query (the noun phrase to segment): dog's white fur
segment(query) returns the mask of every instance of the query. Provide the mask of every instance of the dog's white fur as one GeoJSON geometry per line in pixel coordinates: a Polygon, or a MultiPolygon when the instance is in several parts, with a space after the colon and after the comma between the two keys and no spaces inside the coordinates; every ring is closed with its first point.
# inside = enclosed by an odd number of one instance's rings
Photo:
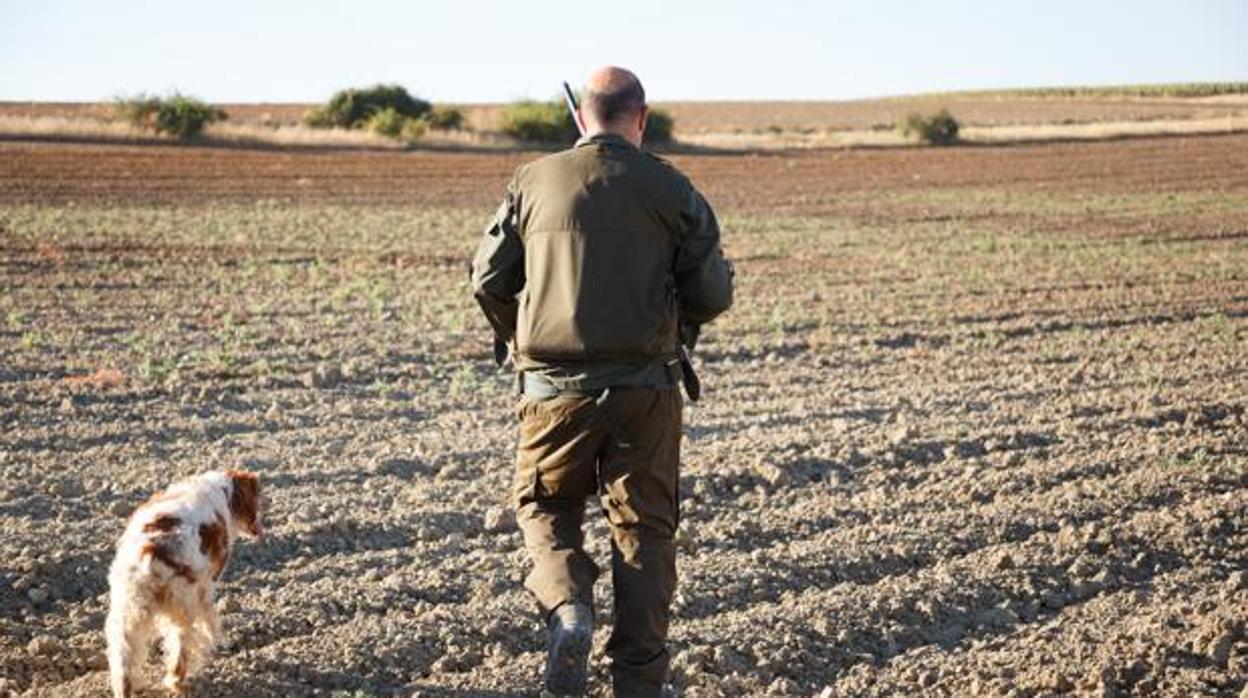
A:
{"type": "Polygon", "coordinates": [[[110,604],[106,630],[112,690],[116,698],[127,698],[136,689],[152,640],[158,634],[163,641],[165,672],[164,685],[175,694],[186,690],[188,678],[208,659],[222,632],[214,604],[215,582],[222,572],[237,536],[260,537],[258,477],[250,472],[211,472],[184,480],[153,496],[135,511],[117,545],[117,553],[109,572],[110,604]]]}

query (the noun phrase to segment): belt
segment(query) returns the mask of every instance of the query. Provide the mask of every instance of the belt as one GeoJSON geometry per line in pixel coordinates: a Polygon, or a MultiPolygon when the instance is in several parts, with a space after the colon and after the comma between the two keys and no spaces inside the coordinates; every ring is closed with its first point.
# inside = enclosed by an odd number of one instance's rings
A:
{"type": "Polygon", "coordinates": [[[665,371],[669,382],[664,386],[631,386],[627,385],[611,386],[593,389],[572,389],[560,388],[544,376],[525,371],[518,372],[518,382],[519,392],[524,396],[537,400],[544,400],[559,397],[591,397],[599,400],[610,390],[617,390],[637,387],[662,388],[675,386],[679,376],[669,364],[665,371]]]}
{"type": "Polygon", "coordinates": [[[528,372],[522,372],[520,376],[520,384],[521,392],[524,396],[538,400],[543,400],[558,397],[591,397],[598,398],[605,392],[606,388],[591,390],[574,389],[576,390],[561,389],[544,377],[528,372]]]}

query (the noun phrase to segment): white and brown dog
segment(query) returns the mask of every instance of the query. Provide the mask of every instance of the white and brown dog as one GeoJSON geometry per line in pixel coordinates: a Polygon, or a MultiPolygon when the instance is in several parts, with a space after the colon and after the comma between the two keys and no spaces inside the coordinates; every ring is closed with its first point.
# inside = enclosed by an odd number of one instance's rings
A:
{"type": "Polygon", "coordinates": [[[220,623],[214,604],[215,582],[224,570],[232,546],[238,535],[261,536],[259,480],[255,473],[239,471],[213,472],[186,479],[151,497],[133,513],[117,546],[117,552],[109,573],[110,607],[105,626],[113,696],[132,696],[155,633],[162,639],[165,670],[164,685],[175,694],[186,690],[188,677],[209,657],[220,636],[220,623]]]}

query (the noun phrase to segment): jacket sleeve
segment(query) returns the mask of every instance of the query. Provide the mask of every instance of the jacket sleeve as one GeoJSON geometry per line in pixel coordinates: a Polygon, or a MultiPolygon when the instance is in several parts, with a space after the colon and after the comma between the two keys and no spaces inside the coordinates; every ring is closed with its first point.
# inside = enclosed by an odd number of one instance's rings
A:
{"type": "Polygon", "coordinates": [[[503,201],[484,234],[471,264],[471,284],[474,296],[491,326],[497,339],[506,342],[511,340],[516,330],[518,303],[517,296],[525,286],[524,251],[517,226],[517,199],[514,184],[509,185],[503,201]]]}
{"type": "Polygon", "coordinates": [[[681,221],[684,231],[677,250],[673,269],[681,324],[697,326],[709,322],[731,306],[733,297],[733,267],[723,254],[720,241],[720,231],[714,212],[703,196],[691,185],[681,215],[681,221]]]}

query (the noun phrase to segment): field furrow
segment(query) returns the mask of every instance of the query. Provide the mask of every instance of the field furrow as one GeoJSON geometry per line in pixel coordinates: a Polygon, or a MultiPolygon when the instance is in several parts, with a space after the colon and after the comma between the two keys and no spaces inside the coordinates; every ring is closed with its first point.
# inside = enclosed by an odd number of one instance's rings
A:
{"type": "MultiPolygon", "coordinates": [[[[675,683],[688,695],[1228,695],[1243,692],[1248,658],[1248,136],[1232,135],[999,147],[674,154],[717,207],[737,270],[737,306],[705,332],[697,353],[707,396],[685,410],[680,576],[672,638],[675,683]]],[[[514,443],[513,380],[490,365],[487,331],[466,288],[465,264],[513,168],[536,153],[351,152],[0,143],[0,588],[0,695],[100,695],[105,686],[102,626],[112,545],[131,507],[177,476],[228,465],[261,471],[272,503],[265,543],[237,548],[220,593],[228,640],[193,695],[326,695],[336,690],[406,695],[530,695],[541,669],[544,636],[521,583],[527,564],[517,532],[486,530],[485,513],[506,503],[514,443]]],[[[588,527],[591,551],[606,568],[607,526],[595,512],[588,527]]],[[[606,686],[603,629],[594,658],[596,686],[606,686]]],[[[604,626],[612,614],[604,578],[597,601],[604,626]]]]}

